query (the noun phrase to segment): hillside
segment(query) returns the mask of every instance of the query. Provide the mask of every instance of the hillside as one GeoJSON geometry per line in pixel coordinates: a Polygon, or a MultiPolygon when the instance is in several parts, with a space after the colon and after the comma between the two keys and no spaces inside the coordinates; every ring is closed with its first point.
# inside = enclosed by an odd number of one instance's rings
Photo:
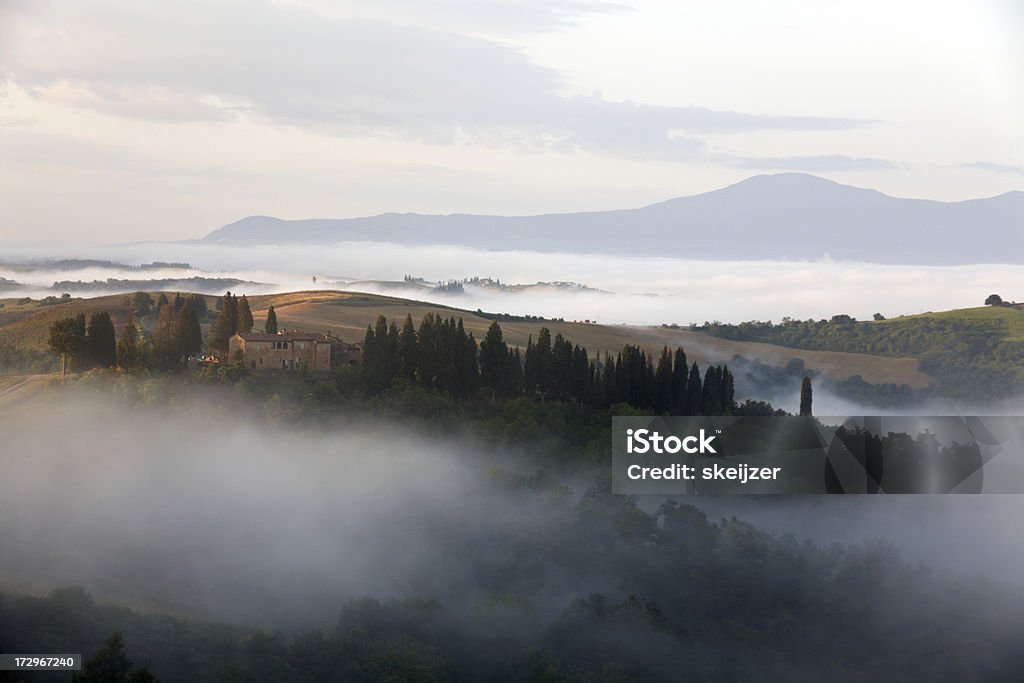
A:
{"type": "Polygon", "coordinates": [[[717,323],[707,326],[703,331],[720,338],[746,342],[759,342],[806,350],[837,351],[892,357],[912,356],[920,360],[920,369],[936,380],[936,394],[943,396],[979,400],[1012,397],[1024,391],[1024,312],[1017,307],[1000,306],[971,308],[921,314],[877,321],[857,321],[845,316],[836,316],[829,320],[789,320],[776,324],[755,321],[734,325],[717,323]]]}
{"type": "MultiPolygon", "coordinates": [[[[529,337],[545,326],[593,352],[618,352],[625,344],[638,344],[654,355],[664,346],[683,346],[691,360],[704,364],[710,362],[727,362],[736,355],[757,359],[770,366],[781,367],[797,358],[829,379],[840,380],[859,374],[868,382],[906,384],[916,388],[927,386],[931,379],[918,369],[916,359],[871,356],[863,354],[791,349],[769,344],[722,339],[698,332],[651,327],[610,326],[586,323],[552,321],[506,322],[501,323],[505,338],[511,344],[525,346],[529,337]]],[[[323,291],[311,291],[249,297],[257,327],[262,325],[269,305],[274,305],[280,327],[329,331],[348,341],[361,341],[367,326],[380,315],[401,322],[408,313],[417,322],[428,312],[463,318],[467,330],[481,340],[492,320],[475,313],[438,305],[370,294],[323,291]]],[[[108,310],[115,319],[115,326],[122,324],[129,314],[122,295],[83,299],[52,306],[18,306],[11,300],[0,300],[6,306],[0,310],[0,348],[35,359],[39,363],[33,369],[54,370],[58,364],[45,347],[47,329],[54,320],[81,312],[108,310]]],[[[12,372],[9,365],[3,372],[12,372]]]]}
{"type": "Polygon", "coordinates": [[[384,214],[361,218],[289,220],[254,215],[213,231],[202,241],[214,243],[298,243],[331,244],[341,241],[395,242],[407,245],[444,244],[499,250],[519,249],[703,259],[836,259],[877,263],[946,265],[988,263],[1024,263],[1024,192],[1013,192],[989,198],[952,202],[898,198],[804,174],[760,175],[712,192],[673,199],[636,209],[527,216],[384,214]]]}

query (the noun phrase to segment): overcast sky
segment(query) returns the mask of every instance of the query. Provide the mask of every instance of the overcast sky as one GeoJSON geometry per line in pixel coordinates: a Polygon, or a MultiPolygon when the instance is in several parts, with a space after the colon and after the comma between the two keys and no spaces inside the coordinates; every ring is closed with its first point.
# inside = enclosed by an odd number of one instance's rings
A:
{"type": "Polygon", "coordinates": [[[396,211],[516,214],[631,207],[713,189],[762,172],[804,171],[901,196],[956,200],[1024,189],[1024,5],[1013,0],[859,0],[855,2],[595,0],[374,0],[82,1],[0,0],[0,244],[90,243],[196,237],[249,214],[290,218],[351,216],[396,211]]]}

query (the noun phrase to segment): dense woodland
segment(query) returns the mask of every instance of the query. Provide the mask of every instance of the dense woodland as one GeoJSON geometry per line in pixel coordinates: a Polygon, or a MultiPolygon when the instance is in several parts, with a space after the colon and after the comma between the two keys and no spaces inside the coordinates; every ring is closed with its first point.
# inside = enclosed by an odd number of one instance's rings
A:
{"type": "MultiPolygon", "coordinates": [[[[694,507],[669,501],[652,515],[638,509],[633,500],[594,487],[579,500],[557,496],[550,525],[539,534],[510,534],[479,541],[448,534],[436,551],[471,564],[479,580],[456,597],[441,599],[428,595],[386,600],[358,597],[339,605],[337,622],[321,628],[295,631],[263,630],[139,612],[97,603],[82,589],[64,588],[44,597],[0,596],[0,643],[5,651],[82,651],[97,667],[110,659],[121,672],[144,669],[165,683],[172,681],[528,681],[537,683],[643,681],[968,681],[1013,680],[1020,671],[1020,652],[1013,646],[1021,628],[1020,595],[997,594],[994,587],[950,582],[921,567],[902,563],[892,547],[875,543],[824,548],[789,537],[772,536],[734,518],[713,522],[694,507]],[[124,644],[112,648],[110,638],[118,631],[124,644]]],[[[510,481],[506,485],[520,487],[524,505],[552,505],[552,490],[510,481]]],[[[68,680],[51,675],[5,673],[0,681],[68,680]]],[[[126,681],[135,679],[96,677],[79,680],[126,681]]]]}

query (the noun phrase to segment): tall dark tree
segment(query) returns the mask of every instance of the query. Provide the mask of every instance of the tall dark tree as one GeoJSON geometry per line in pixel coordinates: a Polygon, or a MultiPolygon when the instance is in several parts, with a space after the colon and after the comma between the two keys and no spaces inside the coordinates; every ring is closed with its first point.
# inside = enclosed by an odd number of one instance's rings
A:
{"type": "Polygon", "coordinates": [[[114,366],[117,362],[116,337],[113,323],[107,311],[99,311],[91,314],[86,332],[87,355],[89,364],[104,368],[114,366]]]}
{"type": "Polygon", "coordinates": [[[812,416],[812,386],[810,378],[808,376],[804,376],[801,383],[799,415],[804,416],[812,416]]]}
{"type": "Polygon", "coordinates": [[[440,368],[438,345],[439,347],[440,323],[439,318],[429,311],[423,318],[417,331],[417,335],[419,354],[417,369],[417,376],[422,387],[429,389],[436,385],[440,368]]]}
{"type": "Polygon", "coordinates": [[[684,349],[680,347],[675,350],[672,377],[672,399],[673,403],[672,408],[676,414],[685,415],[686,401],[686,391],[689,368],[686,355],[684,349]]]}
{"type": "Polygon", "coordinates": [[[183,306],[177,313],[176,330],[180,355],[185,357],[199,354],[202,349],[203,339],[199,317],[192,307],[190,302],[185,302],[183,306]]]}
{"type": "Polygon", "coordinates": [[[397,347],[398,343],[398,335],[397,330],[393,324],[389,327],[387,319],[381,314],[377,319],[375,325],[368,325],[363,344],[362,369],[364,384],[368,391],[375,394],[385,390],[390,384],[398,359],[397,347]]]}
{"type": "Polygon", "coordinates": [[[706,370],[702,389],[701,404],[701,413],[704,415],[719,415],[722,411],[722,373],[721,368],[714,366],[709,366],[706,370]]]}
{"type": "Polygon", "coordinates": [[[513,395],[524,392],[524,373],[523,360],[520,348],[517,346],[509,350],[507,370],[508,376],[507,380],[509,393],[513,395]]]}
{"type": "Polygon", "coordinates": [[[552,357],[552,351],[551,347],[552,341],[550,330],[545,326],[539,330],[536,342],[528,346],[527,351],[525,373],[528,391],[534,392],[538,391],[543,394],[548,390],[550,379],[550,368],[552,357]]]}
{"type": "Polygon", "coordinates": [[[53,353],[61,355],[62,361],[61,367],[62,377],[66,376],[66,371],[69,366],[74,370],[78,364],[78,360],[84,352],[86,347],[86,331],[84,314],[56,321],[49,327],[48,346],[53,353]]]}
{"type": "Polygon", "coordinates": [[[254,323],[252,312],[247,297],[243,294],[237,305],[237,321],[236,332],[248,333],[252,331],[254,323]]]}
{"type": "Polygon", "coordinates": [[[264,326],[264,332],[268,334],[277,334],[278,330],[278,324],[276,312],[273,305],[270,305],[268,309],[266,320],[264,326]]]}
{"type": "Polygon", "coordinates": [[[416,331],[410,314],[407,315],[399,335],[398,345],[399,351],[399,374],[410,382],[415,381],[419,352],[416,331]]]}
{"type": "Polygon", "coordinates": [[[654,387],[653,406],[655,413],[661,414],[671,411],[673,407],[672,381],[673,377],[673,362],[672,355],[667,346],[662,349],[654,375],[654,387]]]}
{"type": "Polygon", "coordinates": [[[703,395],[703,388],[700,371],[695,361],[691,367],[687,382],[684,414],[692,416],[701,414],[702,401],[703,395]]]}
{"type": "Polygon", "coordinates": [[[226,352],[229,347],[229,340],[238,331],[238,301],[229,291],[224,295],[218,316],[210,328],[209,337],[209,344],[211,349],[220,353],[226,352]]]}
{"type": "Polygon", "coordinates": [[[492,392],[492,396],[501,393],[505,393],[507,386],[508,347],[504,340],[501,328],[497,321],[493,321],[489,327],[484,339],[480,344],[479,364],[481,385],[492,392]]]}
{"type": "Polygon", "coordinates": [[[623,398],[619,390],[617,379],[618,374],[615,357],[606,352],[602,369],[602,377],[605,390],[605,400],[608,405],[612,405],[622,402],[623,398]]]}

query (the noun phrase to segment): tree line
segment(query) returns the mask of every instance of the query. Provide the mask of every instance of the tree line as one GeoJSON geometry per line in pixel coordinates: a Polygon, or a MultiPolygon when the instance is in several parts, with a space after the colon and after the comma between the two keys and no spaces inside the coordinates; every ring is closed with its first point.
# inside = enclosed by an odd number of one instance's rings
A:
{"type": "MultiPolygon", "coordinates": [[[[189,357],[201,353],[205,345],[200,322],[210,314],[205,296],[197,294],[183,296],[179,292],[172,300],[162,293],[156,301],[149,293],[138,292],[124,299],[131,312],[121,329],[120,339],[116,338],[113,321],[107,311],[92,312],[87,325],[84,312],[56,321],[49,326],[48,349],[62,357],[62,369],[78,372],[95,368],[120,367],[128,370],[147,369],[168,371],[181,368],[189,357]],[[153,320],[151,332],[147,334],[143,320],[153,320]]],[[[217,303],[217,312],[205,344],[213,351],[223,353],[228,350],[228,341],[236,332],[251,332],[254,322],[247,296],[238,297],[228,291],[217,303]]],[[[266,327],[269,334],[277,331],[276,315],[271,305],[266,327]]]]}
{"type": "Polygon", "coordinates": [[[736,405],[733,373],[725,366],[710,366],[702,373],[696,362],[689,364],[684,350],[663,348],[657,361],[637,345],[626,345],[618,354],[591,355],[587,350],[543,326],[535,339],[531,334],[524,352],[506,343],[499,323],[494,320],[479,345],[471,332],[466,331],[462,319],[427,313],[417,328],[408,314],[401,327],[381,315],[367,328],[363,343],[362,376],[365,388],[371,394],[381,393],[398,381],[448,393],[459,400],[481,393],[494,399],[527,396],[575,402],[586,407],[605,408],[621,402],[640,409],[684,415],[716,415],[732,412],[736,405]]]}

